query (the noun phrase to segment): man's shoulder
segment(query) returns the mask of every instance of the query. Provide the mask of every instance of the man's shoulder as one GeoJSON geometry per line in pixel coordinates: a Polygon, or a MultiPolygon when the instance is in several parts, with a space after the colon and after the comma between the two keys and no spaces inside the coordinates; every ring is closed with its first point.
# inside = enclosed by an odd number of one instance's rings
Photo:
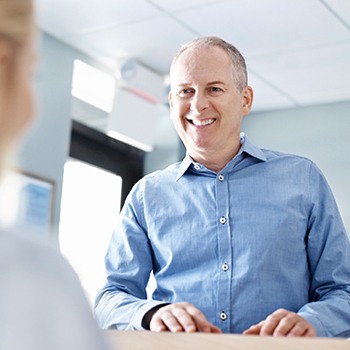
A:
{"type": "Polygon", "coordinates": [[[144,192],[147,188],[148,190],[152,189],[156,190],[160,188],[167,186],[172,183],[175,183],[179,167],[181,165],[181,161],[177,163],[174,163],[162,170],[157,170],[147,174],[144,176],[135,184],[131,193],[134,194],[141,192],[144,192]]]}
{"type": "Polygon", "coordinates": [[[316,174],[322,173],[318,166],[309,158],[307,156],[294,154],[281,151],[277,151],[269,149],[262,149],[261,151],[265,154],[266,160],[265,162],[262,162],[262,166],[266,168],[267,171],[271,171],[277,173],[281,172],[284,174],[303,174],[306,176],[310,176],[311,173],[316,174]]]}
{"type": "Polygon", "coordinates": [[[313,164],[313,161],[309,158],[305,156],[300,155],[281,151],[278,151],[270,149],[261,149],[261,151],[265,154],[267,161],[276,160],[284,161],[289,162],[297,162],[307,164],[313,164]]]}
{"type": "Polygon", "coordinates": [[[150,173],[144,176],[140,181],[143,182],[164,181],[170,181],[174,180],[175,181],[181,162],[177,162],[172,164],[161,170],[157,170],[150,173]]]}

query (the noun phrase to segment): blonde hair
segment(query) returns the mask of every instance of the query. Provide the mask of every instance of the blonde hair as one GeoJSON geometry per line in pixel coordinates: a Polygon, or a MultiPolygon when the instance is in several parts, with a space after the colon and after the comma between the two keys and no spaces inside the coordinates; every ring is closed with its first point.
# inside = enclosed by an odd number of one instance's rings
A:
{"type": "MultiPolygon", "coordinates": [[[[9,50],[9,61],[6,65],[7,73],[8,71],[7,91],[12,90],[12,76],[15,72],[17,68],[17,57],[19,57],[19,51],[26,47],[33,33],[33,4],[32,0],[0,0],[0,44],[5,43],[9,50]]],[[[10,167],[13,163],[12,158],[13,154],[9,151],[13,151],[14,141],[2,134],[7,132],[3,130],[0,136],[0,180],[4,170],[10,167]]],[[[1,111],[0,120],[1,129],[4,124],[12,122],[12,120],[10,116],[3,115],[2,105],[0,108],[1,111]]]]}
{"type": "Polygon", "coordinates": [[[29,36],[31,35],[33,23],[33,5],[31,0],[0,0],[0,39],[4,39],[8,41],[12,46],[20,46],[24,45],[27,41],[29,36]]]}
{"type": "Polygon", "coordinates": [[[236,83],[237,88],[241,93],[248,83],[247,69],[244,57],[242,55],[235,46],[229,43],[218,37],[212,36],[207,36],[205,37],[201,37],[194,40],[183,45],[179,50],[175,56],[172,62],[170,72],[171,74],[173,67],[181,54],[185,51],[189,49],[194,49],[206,47],[218,47],[222,49],[227,53],[230,58],[232,62],[233,68],[233,77],[236,83]]]}

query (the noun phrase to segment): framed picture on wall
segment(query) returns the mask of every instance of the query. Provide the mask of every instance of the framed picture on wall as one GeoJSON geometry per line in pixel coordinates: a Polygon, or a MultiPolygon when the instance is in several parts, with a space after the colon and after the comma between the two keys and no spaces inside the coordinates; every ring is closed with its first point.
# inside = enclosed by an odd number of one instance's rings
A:
{"type": "Polygon", "coordinates": [[[33,231],[35,233],[50,235],[51,232],[55,184],[52,180],[26,172],[20,171],[14,171],[13,174],[17,189],[18,201],[18,207],[17,218],[19,226],[29,231],[33,231]]]}

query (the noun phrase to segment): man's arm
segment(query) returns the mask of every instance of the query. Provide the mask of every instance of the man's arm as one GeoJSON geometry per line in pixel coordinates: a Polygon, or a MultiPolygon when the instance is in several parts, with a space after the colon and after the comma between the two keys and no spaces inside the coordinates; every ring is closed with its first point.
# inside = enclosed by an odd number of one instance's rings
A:
{"type": "Polygon", "coordinates": [[[102,328],[133,329],[143,329],[141,324],[144,314],[154,307],[159,304],[164,304],[163,302],[147,300],[146,288],[151,271],[153,267],[151,246],[147,235],[140,219],[137,206],[140,201],[136,187],[129,195],[118,219],[117,224],[109,245],[105,260],[106,276],[106,283],[104,287],[98,294],[96,299],[95,312],[97,320],[102,328]]]}
{"type": "Polygon", "coordinates": [[[310,193],[309,228],[305,239],[311,279],[309,294],[309,302],[296,313],[279,309],[257,324],[246,330],[244,334],[314,336],[316,331],[317,336],[333,337],[337,336],[350,337],[350,244],[335,201],[332,193],[325,179],[317,167],[312,164],[310,168],[309,185],[310,193]]]}
{"type": "Polygon", "coordinates": [[[309,183],[311,208],[309,218],[309,230],[306,239],[306,244],[311,280],[309,295],[309,303],[298,309],[298,314],[308,321],[316,328],[318,336],[326,336],[330,337],[350,335],[350,247],[349,240],[333,195],[329,186],[319,169],[314,164],[310,169],[309,183]]]}

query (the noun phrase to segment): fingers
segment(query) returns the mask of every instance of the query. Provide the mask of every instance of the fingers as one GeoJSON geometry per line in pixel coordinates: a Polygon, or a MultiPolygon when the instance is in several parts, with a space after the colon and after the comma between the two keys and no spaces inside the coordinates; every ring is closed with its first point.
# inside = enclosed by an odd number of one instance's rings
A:
{"type": "Polygon", "coordinates": [[[248,329],[243,332],[244,335],[260,335],[260,332],[262,327],[264,323],[264,321],[261,321],[261,322],[255,325],[253,325],[248,329]]]}
{"type": "Polygon", "coordinates": [[[197,332],[195,331],[206,332],[221,333],[221,330],[209,322],[207,320],[202,312],[189,303],[174,303],[160,308],[153,316],[150,323],[150,330],[157,332],[165,331],[178,332],[197,332]]]}
{"type": "Polygon", "coordinates": [[[293,312],[282,309],[279,309],[270,315],[263,321],[256,325],[254,325],[244,332],[244,334],[249,335],[260,335],[265,336],[269,335],[276,336],[280,336],[299,337],[303,336],[312,337],[316,336],[316,332],[313,326],[302,317],[297,314],[293,312]]]}
{"type": "Polygon", "coordinates": [[[220,333],[222,332],[219,328],[208,322],[205,316],[201,311],[196,308],[191,304],[187,304],[186,310],[191,317],[194,322],[196,326],[197,331],[208,333],[220,333]]]}
{"type": "Polygon", "coordinates": [[[287,328],[289,324],[290,323],[283,322],[285,323],[280,325],[281,320],[283,320],[288,315],[288,311],[283,309],[279,309],[273,313],[268,316],[265,321],[261,328],[260,335],[277,335],[275,336],[282,335],[286,335],[282,333],[284,332],[288,332],[287,328]]]}

